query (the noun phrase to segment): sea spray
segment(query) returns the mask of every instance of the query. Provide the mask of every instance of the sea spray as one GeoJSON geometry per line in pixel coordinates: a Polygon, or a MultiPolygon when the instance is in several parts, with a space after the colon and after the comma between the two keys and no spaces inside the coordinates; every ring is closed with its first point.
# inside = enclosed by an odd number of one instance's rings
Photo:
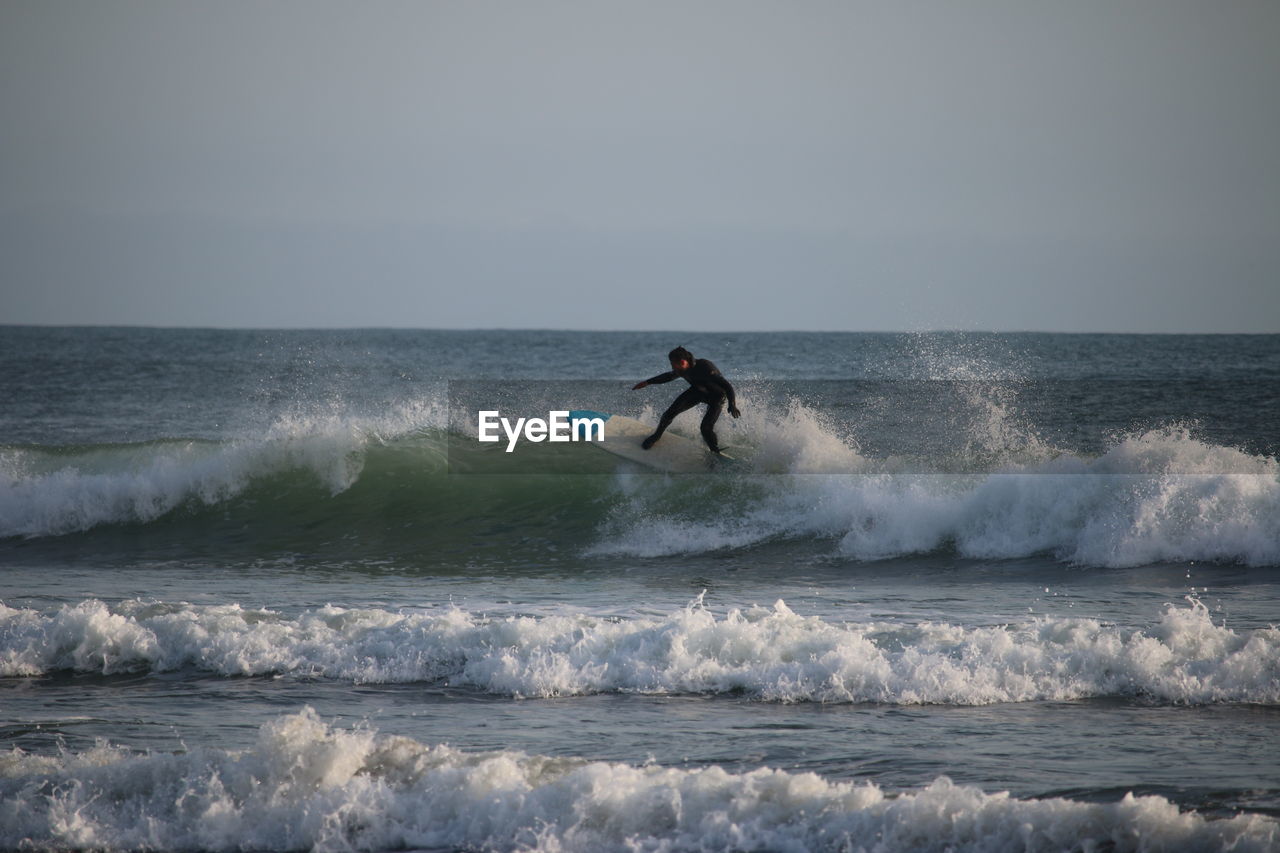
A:
{"type": "Polygon", "coordinates": [[[433,400],[408,402],[376,418],[342,415],[282,414],[258,437],[218,441],[181,439],[79,447],[9,447],[0,452],[0,538],[55,536],[87,531],[99,525],[152,523],[181,507],[212,506],[228,502],[267,479],[300,472],[333,497],[346,491],[361,477],[368,447],[406,439],[434,426],[441,415],[433,400]]]}
{"type": "Polygon", "coordinates": [[[1011,558],[1047,554],[1067,563],[1110,567],[1131,566],[1163,561],[1220,561],[1262,566],[1280,564],[1280,462],[1196,439],[1181,428],[1126,435],[1096,459],[1066,453],[1033,464],[1005,464],[989,472],[957,474],[886,470],[884,465],[861,459],[862,472],[811,474],[803,462],[795,473],[740,479],[732,494],[715,493],[704,501],[672,501],[662,483],[629,491],[614,509],[588,553],[653,557],[745,548],[778,539],[835,539],[837,552],[859,560],[875,560],[947,549],[971,558],[1011,558]]]}
{"type": "MultiPolygon", "coordinates": [[[[487,517],[502,518],[512,546],[597,557],[662,557],[744,549],[780,539],[817,542],[820,550],[854,560],[875,560],[943,551],[983,560],[1043,555],[1079,565],[1118,567],[1161,562],[1212,561],[1260,566],[1280,564],[1280,467],[1274,458],[1210,442],[1183,426],[1116,434],[1098,455],[1055,450],[1025,426],[1015,404],[980,382],[962,386],[960,411],[972,422],[957,434],[954,447],[935,458],[870,454],[850,424],[793,397],[773,398],[764,387],[742,393],[748,413],[725,437],[740,444],[740,463],[731,470],[689,482],[617,470],[616,461],[590,447],[574,447],[573,472],[558,479],[445,476],[449,473],[485,473],[486,453],[465,453],[468,441],[445,430],[445,400],[432,396],[405,401],[376,416],[339,411],[284,412],[257,436],[218,440],[173,439],[80,447],[13,446],[0,451],[0,537],[49,538],[127,525],[145,530],[143,545],[249,539],[267,557],[334,547],[342,557],[377,559],[400,553],[451,553],[477,541],[499,559],[516,551],[488,532],[487,517]]],[[[90,547],[109,554],[117,546],[106,538],[90,547]]]]}
{"type": "MultiPolygon", "coordinates": [[[[5,751],[0,752],[0,849],[683,849],[1276,850],[1277,777],[1275,474],[1280,339],[1275,336],[879,335],[68,329],[0,329],[0,471],[55,511],[0,540],[5,751]],[[440,389],[458,381],[519,386],[499,407],[529,413],[581,406],[635,416],[644,404],[629,388],[676,342],[716,359],[740,390],[743,418],[719,421],[742,466],[687,479],[623,469],[593,448],[572,448],[575,476],[497,476],[491,459],[470,452],[440,389]],[[104,475],[121,501],[76,506],[77,489],[104,475]]],[[[679,389],[647,398],[654,419],[679,389]]],[[[674,425],[696,438],[697,412],[674,425]]]]}

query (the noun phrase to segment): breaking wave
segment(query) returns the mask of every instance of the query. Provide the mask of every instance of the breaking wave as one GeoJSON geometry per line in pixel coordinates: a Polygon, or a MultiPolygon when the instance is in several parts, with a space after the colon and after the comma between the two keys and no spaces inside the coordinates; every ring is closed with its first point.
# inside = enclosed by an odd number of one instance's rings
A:
{"type": "Polygon", "coordinates": [[[974,705],[1121,696],[1158,703],[1280,703],[1280,631],[1273,627],[1241,632],[1214,623],[1205,605],[1191,598],[1187,607],[1169,606],[1157,622],[1143,630],[1128,630],[1093,619],[1039,617],[1013,625],[973,627],[941,622],[834,623],[795,613],[784,603],[716,615],[698,602],[660,618],[605,618],[584,614],[488,617],[452,607],[422,612],[327,607],[290,614],[231,605],[204,606],[132,601],[113,606],[94,599],[49,612],[0,606],[0,676],[37,676],[60,671],[104,674],[192,669],[220,676],[279,675],[370,682],[430,682],[518,697],[552,697],[614,692],[655,694],[742,693],[763,701],[974,705]]]}
{"type": "Polygon", "coordinates": [[[957,470],[956,460],[869,456],[852,436],[798,403],[775,409],[735,435],[744,459],[732,472],[714,476],[665,477],[641,472],[589,447],[556,445],[568,468],[513,474],[502,468],[506,453],[485,453],[467,437],[450,432],[440,409],[427,400],[373,421],[351,418],[279,420],[264,437],[235,441],[167,440],[125,445],[0,448],[0,540],[99,535],[98,551],[111,552],[111,537],[127,528],[130,554],[141,544],[217,539],[219,554],[231,554],[242,539],[249,555],[336,549],[345,557],[394,558],[397,554],[462,552],[473,546],[506,553],[549,545],[561,553],[595,556],[666,557],[792,541],[828,540],[832,554],[865,561],[945,550],[980,560],[1044,555],[1075,564],[1114,567],[1193,560],[1280,566],[1280,465],[1275,458],[1215,444],[1175,427],[1118,436],[1097,456],[1057,450],[1010,426],[1003,411],[985,421],[988,438],[957,470]]]}
{"type": "Polygon", "coordinates": [[[1062,799],[1024,800],[938,779],[919,789],[890,794],[873,783],[859,784],[767,768],[735,774],[714,766],[696,770],[599,762],[504,751],[470,753],[362,729],[336,730],[309,709],[264,724],[253,748],[238,752],[202,748],[181,754],[137,753],[103,744],[87,752],[44,757],[15,750],[0,756],[0,846],[57,849],[343,850],[458,849],[569,851],[851,850],[904,851],[1088,850],[1143,851],[1270,851],[1280,836],[1280,824],[1258,814],[1213,821],[1179,809],[1163,797],[1127,795],[1115,803],[1085,803],[1062,799]]]}
{"type": "MultiPolygon", "coordinates": [[[[697,513],[698,499],[682,501],[674,509],[655,484],[640,484],[615,510],[591,552],[602,555],[665,556],[750,546],[772,541],[802,538],[833,539],[836,552],[863,561],[948,550],[970,558],[999,559],[1045,554],[1075,564],[1120,567],[1160,562],[1215,561],[1263,565],[1280,565],[1280,465],[1274,460],[1204,443],[1178,430],[1159,430],[1124,438],[1097,459],[1064,454],[1033,464],[1003,466],[997,471],[962,474],[907,473],[878,470],[868,463],[862,472],[821,476],[790,476],[773,480],[752,493],[744,486],[734,496],[732,511],[697,513]]],[[[723,502],[711,494],[701,501],[719,507],[723,502]]]]}

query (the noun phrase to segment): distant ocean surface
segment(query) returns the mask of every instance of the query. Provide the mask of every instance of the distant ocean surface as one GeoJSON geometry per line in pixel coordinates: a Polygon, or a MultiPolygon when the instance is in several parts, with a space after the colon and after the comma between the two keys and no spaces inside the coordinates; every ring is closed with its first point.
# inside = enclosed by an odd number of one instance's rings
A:
{"type": "MultiPolygon", "coordinates": [[[[0,849],[148,850],[935,851],[1280,851],[1280,337],[991,334],[608,333],[520,331],[253,331],[0,327],[0,849]],[[666,368],[666,352],[679,343],[716,363],[738,390],[741,420],[723,416],[717,430],[739,462],[706,475],[656,475],[583,444],[534,445],[514,454],[475,441],[475,398],[484,397],[516,417],[584,407],[653,421],[685,383],[629,389],[666,368]]],[[[689,412],[672,429],[696,438],[699,413],[689,412]]]]}

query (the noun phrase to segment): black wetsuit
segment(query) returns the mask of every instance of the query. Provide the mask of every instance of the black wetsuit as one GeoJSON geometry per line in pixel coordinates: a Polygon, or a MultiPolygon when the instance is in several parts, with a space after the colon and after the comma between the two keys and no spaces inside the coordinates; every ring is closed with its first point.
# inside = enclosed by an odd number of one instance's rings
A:
{"type": "Polygon", "coordinates": [[[699,404],[707,404],[707,409],[700,426],[701,434],[712,452],[719,452],[718,441],[714,431],[714,426],[722,410],[723,404],[727,397],[730,409],[736,408],[735,390],[709,359],[697,359],[690,368],[682,373],[672,370],[646,380],[646,384],[661,384],[681,377],[690,383],[690,387],[680,394],[662,415],[656,430],[645,442],[646,447],[651,446],[661,436],[677,415],[699,404]]]}

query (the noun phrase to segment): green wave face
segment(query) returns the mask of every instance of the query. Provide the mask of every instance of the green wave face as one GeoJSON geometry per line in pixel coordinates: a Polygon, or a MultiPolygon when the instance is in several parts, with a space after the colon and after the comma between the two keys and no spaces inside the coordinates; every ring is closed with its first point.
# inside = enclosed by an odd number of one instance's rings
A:
{"type": "Polygon", "coordinates": [[[547,447],[542,453],[526,452],[522,467],[465,437],[433,429],[385,442],[361,437],[316,436],[277,442],[156,441],[136,444],[63,447],[12,447],[0,449],[4,474],[0,484],[0,540],[8,547],[40,547],[40,543],[110,554],[143,551],[160,558],[167,551],[251,558],[295,553],[338,561],[413,558],[470,560],[486,552],[554,550],[582,543],[608,510],[612,461],[587,447],[547,447]]]}
{"type": "Polygon", "coordinates": [[[626,561],[780,549],[783,562],[816,555],[855,562],[942,551],[984,560],[1046,555],[1073,564],[1116,567],[1189,560],[1268,566],[1280,564],[1280,530],[1274,509],[1280,496],[1280,462],[1166,430],[1124,437],[1096,458],[1065,454],[1025,464],[1009,463],[969,472],[923,472],[870,463],[821,434],[796,448],[773,438],[749,449],[746,464],[708,475],[670,476],[645,472],[584,444],[527,444],[515,454],[433,426],[386,438],[353,428],[291,433],[244,441],[166,440],[132,444],[0,448],[0,561],[41,555],[114,565],[140,560],[203,560],[216,565],[299,559],[312,566],[364,565],[465,573],[515,567],[531,571],[601,572],[626,561]]]}

